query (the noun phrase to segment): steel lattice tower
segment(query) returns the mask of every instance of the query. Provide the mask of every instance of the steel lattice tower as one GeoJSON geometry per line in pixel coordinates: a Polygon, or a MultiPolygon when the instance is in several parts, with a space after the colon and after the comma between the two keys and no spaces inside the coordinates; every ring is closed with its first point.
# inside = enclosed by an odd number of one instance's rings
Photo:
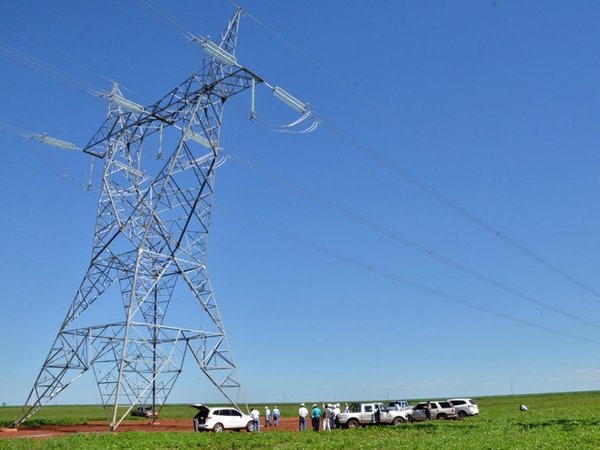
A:
{"type": "MultiPolygon", "coordinates": [[[[110,429],[115,430],[135,404],[163,405],[180,374],[185,357],[191,357],[216,388],[234,405],[243,400],[240,384],[236,377],[235,366],[205,264],[216,167],[222,162],[219,146],[223,105],[228,98],[262,82],[260,78],[226,58],[215,57],[204,61],[200,69],[153,105],[145,107],[124,99],[115,83],[109,96],[110,105],[107,119],[83,150],[104,161],[91,261],[15,426],[19,425],[83,374],[92,368],[104,407],[113,407],[110,429]],[[199,312],[195,317],[167,315],[170,305],[188,302],[199,312]],[[109,303],[119,317],[94,313],[94,303],[109,303]],[[174,325],[191,321],[191,325],[174,325]]],[[[221,36],[219,47],[231,56],[235,54],[240,15],[238,8],[221,36]]]]}

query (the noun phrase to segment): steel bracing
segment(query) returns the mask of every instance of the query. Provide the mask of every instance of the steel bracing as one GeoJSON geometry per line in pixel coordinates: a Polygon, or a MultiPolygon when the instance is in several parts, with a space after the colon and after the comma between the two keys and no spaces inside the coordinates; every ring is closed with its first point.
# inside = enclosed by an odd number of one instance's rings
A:
{"type": "MultiPolygon", "coordinates": [[[[103,160],[103,171],[91,261],[15,426],[19,425],[90,369],[94,373],[103,404],[112,409],[111,430],[115,429],[136,404],[153,404],[158,409],[167,399],[181,371],[184,359],[191,357],[216,388],[233,404],[245,403],[223,324],[206,268],[207,243],[216,169],[223,161],[219,146],[223,104],[229,98],[263,81],[234,61],[227,62],[215,57],[205,61],[199,70],[154,104],[143,106],[126,100],[116,84],[107,96],[110,103],[107,119],[83,150],[103,160]],[[197,311],[192,317],[175,306],[183,304],[197,311]],[[95,310],[100,303],[110,307],[95,310]]],[[[240,14],[238,8],[221,37],[218,47],[231,55],[235,54],[240,14]]]]}

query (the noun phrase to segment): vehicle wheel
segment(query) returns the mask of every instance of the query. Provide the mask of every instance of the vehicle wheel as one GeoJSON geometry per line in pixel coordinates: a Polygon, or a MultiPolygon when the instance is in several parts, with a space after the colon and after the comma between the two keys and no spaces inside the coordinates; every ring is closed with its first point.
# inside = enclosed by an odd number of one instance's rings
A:
{"type": "Polygon", "coordinates": [[[393,421],[392,424],[396,426],[405,423],[405,422],[404,418],[400,417],[396,417],[393,421]]]}
{"type": "Polygon", "coordinates": [[[220,423],[216,423],[213,428],[213,432],[217,433],[219,432],[223,432],[224,428],[222,424],[220,423]]]}
{"type": "Polygon", "coordinates": [[[253,432],[254,430],[254,426],[252,422],[253,421],[251,421],[247,423],[246,428],[247,432],[253,432]]]}
{"type": "Polygon", "coordinates": [[[437,415],[437,419],[440,420],[445,420],[447,419],[447,415],[443,413],[441,413],[437,415]]]}
{"type": "Polygon", "coordinates": [[[349,420],[347,424],[347,428],[350,429],[358,428],[359,426],[359,424],[357,420],[349,420]]]}
{"type": "Polygon", "coordinates": [[[468,414],[464,411],[462,410],[458,412],[458,417],[462,419],[464,419],[467,415],[468,414]]]}

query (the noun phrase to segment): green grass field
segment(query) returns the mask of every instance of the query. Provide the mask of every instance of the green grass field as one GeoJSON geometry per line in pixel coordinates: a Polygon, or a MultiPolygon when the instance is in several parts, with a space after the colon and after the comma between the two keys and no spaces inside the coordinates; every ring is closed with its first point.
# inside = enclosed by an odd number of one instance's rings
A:
{"type": "MultiPolygon", "coordinates": [[[[585,392],[521,396],[477,398],[481,412],[480,416],[462,420],[407,424],[397,427],[376,427],[353,430],[335,430],[331,433],[295,432],[260,433],[165,433],[161,432],[147,433],[136,432],[74,435],[44,440],[16,439],[0,440],[0,449],[124,449],[133,448],[156,449],[220,449],[265,448],[290,449],[335,449],[339,448],[380,449],[392,448],[407,449],[521,449],[534,448],[587,449],[600,448],[600,392],[585,392]],[[521,412],[518,408],[519,403],[525,403],[529,408],[529,412],[521,412]]],[[[59,423],[75,422],[82,423],[88,420],[105,420],[105,414],[101,408],[93,406],[54,406],[42,409],[38,414],[45,421],[59,423]]],[[[192,417],[192,409],[185,405],[170,405],[163,410],[162,417],[192,417]]],[[[0,409],[0,420],[4,423],[10,422],[19,408],[5,407],[0,409]]],[[[295,416],[297,405],[279,405],[284,416],[295,416]]]]}

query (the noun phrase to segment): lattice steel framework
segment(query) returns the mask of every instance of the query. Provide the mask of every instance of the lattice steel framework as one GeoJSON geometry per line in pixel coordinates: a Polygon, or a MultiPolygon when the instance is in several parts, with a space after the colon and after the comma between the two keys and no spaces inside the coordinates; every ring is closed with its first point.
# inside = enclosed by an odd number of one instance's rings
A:
{"type": "MultiPolygon", "coordinates": [[[[192,357],[209,380],[234,405],[243,400],[243,394],[205,264],[216,167],[223,161],[219,153],[220,131],[223,107],[225,100],[263,81],[245,68],[214,58],[204,61],[201,69],[151,106],[143,107],[124,99],[115,83],[109,97],[111,101],[107,120],[83,150],[103,160],[103,172],[91,262],[15,426],[19,425],[83,374],[92,368],[104,406],[112,408],[111,430],[115,429],[136,404],[163,405],[180,374],[185,357],[192,357]],[[118,312],[123,305],[123,315],[116,321],[111,315],[105,323],[103,313],[94,313],[94,304],[102,299],[118,312]],[[173,304],[187,302],[198,312],[194,317],[176,312],[173,304]]],[[[235,54],[240,15],[238,8],[221,36],[219,46],[231,55],[235,54]]]]}

